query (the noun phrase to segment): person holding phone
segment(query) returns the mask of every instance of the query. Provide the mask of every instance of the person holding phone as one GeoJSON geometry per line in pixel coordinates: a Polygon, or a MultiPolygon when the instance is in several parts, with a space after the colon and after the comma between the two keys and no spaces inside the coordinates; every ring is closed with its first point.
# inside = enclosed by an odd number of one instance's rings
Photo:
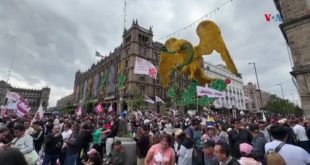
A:
{"type": "Polygon", "coordinates": [[[57,125],[54,125],[52,131],[46,135],[45,140],[44,142],[45,146],[44,150],[45,154],[44,156],[42,165],[56,165],[56,162],[59,157],[59,154],[63,145],[63,140],[60,129],[60,127],[57,123],[57,125]]]}

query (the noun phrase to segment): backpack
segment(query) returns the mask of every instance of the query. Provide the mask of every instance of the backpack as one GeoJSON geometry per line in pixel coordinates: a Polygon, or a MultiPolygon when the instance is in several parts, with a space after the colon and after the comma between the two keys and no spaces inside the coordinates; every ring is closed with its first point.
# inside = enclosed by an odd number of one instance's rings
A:
{"type": "Polygon", "coordinates": [[[285,143],[282,143],[278,145],[275,149],[271,149],[267,151],[266,157],[267,163],[269,165],[286,165],[285,161],[282,156],[278,153],[282,147],[283,147],[285,143]]]}

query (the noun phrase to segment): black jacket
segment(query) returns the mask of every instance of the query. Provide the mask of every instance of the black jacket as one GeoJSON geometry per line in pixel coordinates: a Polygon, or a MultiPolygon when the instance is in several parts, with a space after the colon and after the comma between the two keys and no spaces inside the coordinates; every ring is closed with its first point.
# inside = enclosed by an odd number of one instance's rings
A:
{"type": "Polygon", "coordinates": [[[252,136],[248,130],[244,129],[240,129],[238,133],[234,128],[233,130],[229,131],[228,134],[229,142],[231,151],[231,155],[236,158],[239,158],[241,155],[239,151],[239,145],[242,143],[246,143],[251,144],[252,140],[252,136]]]}
{"type": "Polygon", "coordinates": [[[61,134],[57,137],[55,137],[52,133],[48,133],[45,137],[45,142],[44,140],[45,147],[44,151],[46,152],[44,153],[51,154],[57,154],[61,152],[61,150],[63,143],[63,139],[61,134]]]}
{"type": "Polygon", "coordinates": [[[34,146],[36,151],[39,152],[44,141],[44,131],[42,130],[38,131],[36,131],[31,135],[33,138],[34,146]]]}
{"type": "Polygon", "coordinates": [[[234,158],[232,158],[228,163],[227,165],[240,165],[240,163],[234,158]]]}
{"type": "Polygon", "coordinates": [[[78,135],[78,133],[74,132],[70,135],[70,139],[69,137],[66,148],[66,154],[70,155],[73,154],[78,154],[80,152],[81,148],[81,136],[78,135]]]}
{"type": "Polygon", "coordinates": [[[147,134],[143,134],[141,138],[135,138],[134,140],[136,141],[137,151],[137,157],[140,158],[145,158],[149,149],[151,145],[151,139],[149,135],[147,134]]]}

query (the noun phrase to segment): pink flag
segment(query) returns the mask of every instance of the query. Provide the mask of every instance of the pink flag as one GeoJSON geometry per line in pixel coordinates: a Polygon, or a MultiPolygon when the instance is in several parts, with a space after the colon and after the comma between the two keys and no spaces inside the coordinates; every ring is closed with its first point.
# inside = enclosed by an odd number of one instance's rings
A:
{"type": "Polygon", "coordinates": [[[103,110],[103,108],[101,104],[99,103],[96,107],[96,111],[97,113],[101,113],[103,110]]]}
{"type": "Polygon", "coordinates": [[[20,117],[27,115],[30,109],[30,107],[26,101],[27,100],[25,100],[21,98],[20,102],[17,103],[16,110],[16,115],[20,117]]]}
{"type": "Polygon", "coordinates": [[[82,114],[82,110],[81,106],[78,106],[76,111],[76,115],[79,116],[83,115],[82,114]]]}

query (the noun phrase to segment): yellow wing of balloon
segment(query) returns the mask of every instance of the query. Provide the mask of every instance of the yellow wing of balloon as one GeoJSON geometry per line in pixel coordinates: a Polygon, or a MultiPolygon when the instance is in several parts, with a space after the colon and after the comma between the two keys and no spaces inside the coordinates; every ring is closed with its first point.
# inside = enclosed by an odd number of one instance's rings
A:
{"type": "Polygon", "coordinates": [[[236,67],[234,63],[222,38],[221,33],[219,28],[214,22],[207,20],[200,23],[197,28],[196,31],[200,39],[199,45],[195,47],[197,55],[198,56],[208,55],[212,53],[214,49],[215,50],[220,54],[222,59],[225,63],[227,67],[232,73],[237,74],[238,72],[236,67]]]}

